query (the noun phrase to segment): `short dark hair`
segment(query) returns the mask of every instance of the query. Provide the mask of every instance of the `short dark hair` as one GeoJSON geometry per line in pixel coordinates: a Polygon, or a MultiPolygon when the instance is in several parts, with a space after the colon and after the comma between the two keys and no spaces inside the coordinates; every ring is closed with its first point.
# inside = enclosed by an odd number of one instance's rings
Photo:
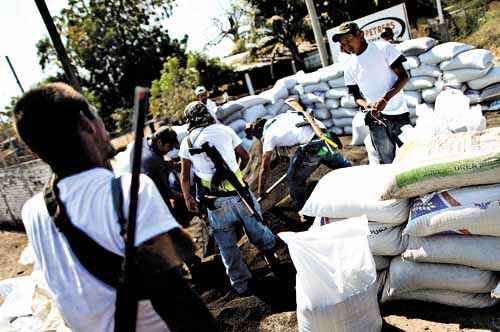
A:
{"type": "Polygon", "coordinates": [[[170,127],[164,126],[166,127],[160,127],[158,131],[155,132],[153,136],[153,140],[158,140],[163,144],[171,144],[175,145],[179,144],[176,132],[170,127]]]}
{"type": "Polygon", "coordinates": [[[78,124],[80,120],[80,111],[92,121],[95,116],[84,96],[65,83],[51,83],[31,90],[24,94],[15,105],[13,113],[18,134],[31,150],[54,169],[63,169],[68,166],[87,160],[78,133],[78,124]]]}

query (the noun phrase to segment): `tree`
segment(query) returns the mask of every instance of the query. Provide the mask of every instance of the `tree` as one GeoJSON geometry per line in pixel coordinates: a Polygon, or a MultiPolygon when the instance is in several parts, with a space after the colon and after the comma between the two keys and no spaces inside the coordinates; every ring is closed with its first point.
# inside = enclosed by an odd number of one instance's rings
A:
{"type": "Polygon", "coordinates": [[[169,57],[162,67],[160,79],[153,81],[151,87],[150,106],[150,110],[154,118],[165,118],[172,122],[177,121],[183,118],[183,112],[186,105],[195,99],[194,90],[199,82],[199,72],[194,68],[192,63],[188,63],[186,67],[182,65],[178,58],[173,57],[169,57]]]}
{"type": "MultiPolygon", "coordinates": [[[[187,37],[180,41],[171,39],[161,22],[171,14],[173,0],[69,0],[68,7],[62,10],[60,15],[54,18],[60,32],[66,42],[66,48],[71,61],[75,64],[81,79],[83,87],[90,91],[101,103],[100,113],[111,130],[114,126],[110,115],[115,109],[122,108],[126,109],[131,107],[133,100],[133,92],[136,85],[149,86],[154,79],[158,77],[165,59],[170,56],[178,57],[182,63],[186,61],[184,52],[187,37]]],[[[44,38],[37,43],[39,60],[42,68],[52,64],[62,68],[48,39],[44,38]]]]}

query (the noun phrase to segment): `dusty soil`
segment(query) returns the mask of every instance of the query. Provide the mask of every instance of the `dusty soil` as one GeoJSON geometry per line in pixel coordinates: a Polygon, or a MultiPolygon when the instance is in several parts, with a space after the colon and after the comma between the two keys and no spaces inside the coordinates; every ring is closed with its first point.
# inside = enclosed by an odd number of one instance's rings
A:
{"type": "MultiPolygon", "coordinates": [[[[203,263],[195,287],[219,322],[222,331],[247,332],[253,331],[276,332],[286,332],[297,331],[297,321],[295,311],[295,270],[285,249],[278,250],[280,260],[279,281],[271,274],[262,257],[254,247],[248,243],[246,236],[242,235],[239,244],[247,262],[256,280],[255,296],[239,298],[229,291],[227,278],[219,256],[213,254],[203,258],[203,263]]],[[[383,331],[500,331],[500,305],[486,309],[465,309],[414,301],[398,301],[384,304],[380,307],[384,322],[383,331]]],[[[298,231],[305,230],[308,225],[298,222],[297,214],[291,207],[285,183],[281,184],[262,204],[265,220],[275,233],[287,230],[298,231]]],[[[30,273],[33,267],[19,265],[17,261],[26,243],[26,236],[21,233],[0,231],[0,280],[30,273]]],[[[188,230],[195,240],[200,257],[205,250],[207,236],[203,221],[195,218],[188,230]]],[[[367,164],[367,157],[364,147],[349,147],[350,137],[343,137],[342,140],[346,146],[343,151],[344,155],[356,164],[367,164]]],[[[245,171],[248,182],[254,187],[258,163],[259,146],[254,146],[253,160],[245,171]]],[[[272,169],[271,179],[277,179],[286,171],[287,163],[283,160],[272,169]]],[[[486,114],[488,127],[500,126],[500,112],[486,114]]],[[[320,167],[313,176],[312,184],[329,170],[320,167]]]]}

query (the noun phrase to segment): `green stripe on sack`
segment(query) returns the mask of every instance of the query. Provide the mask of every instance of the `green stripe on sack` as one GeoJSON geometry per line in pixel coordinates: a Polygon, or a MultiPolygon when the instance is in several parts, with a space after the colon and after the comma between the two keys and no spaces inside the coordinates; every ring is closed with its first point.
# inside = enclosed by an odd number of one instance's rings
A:
{"type": "Polygon", "coordinates": [[[452,176],[468,175],[485,171],[491,170],[496,168],[500,168],[500,154],[496,153],[491,155],[452,162],[441,163],[427,166],[419,167],[415,169],[403,172],[397,175],[396,176],[396,185],[400,188],[424,181],[430,178],[438,178],[452,176]]]}

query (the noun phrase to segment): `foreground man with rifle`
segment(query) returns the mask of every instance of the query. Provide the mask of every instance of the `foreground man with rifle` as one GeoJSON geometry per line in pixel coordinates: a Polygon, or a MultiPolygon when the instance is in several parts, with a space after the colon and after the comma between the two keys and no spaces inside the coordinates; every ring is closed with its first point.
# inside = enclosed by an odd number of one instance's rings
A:
{"type": "Polygon", "coordinates": [[[231,283],[232,289],[239,295],[247,295],[251,293],[250,281],[252,276],[237,245],[237,237],[236,228],[240,223],[244,228],[251,243],[263,252],[271,267],[276,264],[273,251],[276,241],[275,236],[262,222],[259,205],[243,180],[240,169],[244,168],[249,158],[248,154],[241,144],[241,140],[231,128],[221,124],[216,124],[205,105],[199,102],[192,102],[186,107],[185,114],[189,127],[189,134],[181,143],[179,154],[182,163],[181,178],[181,185],[186,204],[190,210],[197,210],[197,204],[190,192],[190,176],[192,168],[202,190],[203,203],[207,209],[209,225],[213,230],[215,240],[220,250],[221,256],[231,283]],[[238,165],[237,157],[240,161],[238,165]]]}
{"type": "Polygon", "coordinates": [[[190,238],[179,227],[150,178],[139,174],[139,167],[134,168],[134,175],[126,174],[117,179],[106,166],[107,161],[114,153],[108,134],[94,107],[80,94],[66,84],[54,83],[31,90],[18,101],[14,109],[15,122],[20,137],[42,160],[49,164],[54,174],[45,191],[34,196],[23,206],[22,217],[28,238],[34,250],[36,259],[67,325],[74,331],[217,331],[216,322],[199,298],[182,278],[179,269],[184,258],[189,256],[193,248],[190,238]],[[133,273],[123,276],[122,269],[126,241],[128,271],[133,273]],[[137,191],[131,190],[131,180],[134,176],[137,180],[137,191]],[[135,256],[128,255],[130,246],[135,248],[135,256]],[[131,224],[136,224],[135,232],[131,232],[131,224]],[[127,219],[136,219],[134,223],[128,224],[127,219]],[[117,288],[119,292],[117,303],[119,310],[116,306],[117,288]]]}

